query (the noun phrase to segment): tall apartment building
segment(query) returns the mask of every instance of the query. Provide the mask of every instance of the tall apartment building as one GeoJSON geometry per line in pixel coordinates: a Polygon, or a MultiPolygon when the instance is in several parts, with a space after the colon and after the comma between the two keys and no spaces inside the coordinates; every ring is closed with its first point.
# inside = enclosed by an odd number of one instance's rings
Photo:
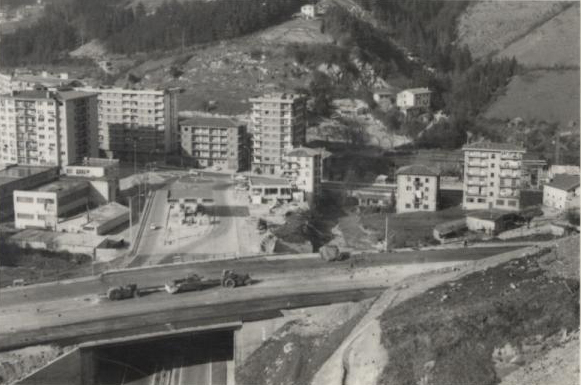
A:
{"type": "Polygon", "coordinates": [[[236,171],[246,169],[250,153],[250,148],[246,142],[247,134],[245,125],[228,118],[218,117],[207,117],[198,116],[180,122],[179,131],[179,138],[182,154],[194,158],[198,165],[203,167],[212,166],[219,166],[223,168],[236,171]]]}
{"type": "Polygon", "coordinates": [[[80,161],[86,157],[96,157],[98,153],[97,140],[97,95],[85,92],[75,91],[39,91],[14,91],[10,94],[0,95],[0,162],[33,165],[57,166],[61,167],[80,161]]]}
{"type": "Polygon", "coordinates": [[[180,89],[148,90],[137,90],[117,88],[80,88],[80,90],[98,93],[98,139],[99,147],[103,156],[117,158],[132,159],[134,152],[144,156],[151,157],[155,154],[169,153],[177,150],[178,136],[178,122],[177,95],[180,89]]]}
{"type": "Polygon", "coordinates": [[[264,174],[278,175],[282,172],[285,154],[295,147],[302,146],[306,140],[306,99],[301,95],[286,93],[273,93],[250,99],[252,106],[251,122],[252,130],[252,170],[259,170],[264,174]]]}
{"type": "Polygon", "coordinates": [[[491,143],[485,142],[471,144],[463,146],[464,157],[463,208],[468,210],[481,209],[519,210],[522,167],[522,161],[525,149],[519,146],[503,143],[491,143]]]}

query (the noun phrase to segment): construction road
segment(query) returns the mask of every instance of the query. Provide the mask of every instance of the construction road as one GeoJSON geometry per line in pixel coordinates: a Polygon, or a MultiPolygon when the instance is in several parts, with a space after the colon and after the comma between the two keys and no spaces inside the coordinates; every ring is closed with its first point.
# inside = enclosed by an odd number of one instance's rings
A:
{"type": "Polygon", "coordinates": [[[1,300],[0,317],[0,348],[6,350],[18,346],[55,341],[71,343],[111,337],[215,323],[267,318],[282,309],[302,307],[357,300],[375,295],[381,290],[410,275],[437,268],[450,266],[460,261],[479,259],[515,249],[507,247],[463,250],[443,250],[356,257],[344,262],[326,263],[316,258],[267,261],[263,258],[196,264],[165,265],[110,273],[101,277],[64,284],[46,284],[0,291],[1,300]],[[217,278],[224,268],[250,273],[254,281],[252,285],[231,290],[217,287],[201,291],[170,295],[163,291],[137,298],[114,302],[100,298],[98,294],[103,293],[111,286],[134,283],[141,287],[162,285],[169,280],[183,277],[189,273],[196,273],[208,278],[217,278]]]}

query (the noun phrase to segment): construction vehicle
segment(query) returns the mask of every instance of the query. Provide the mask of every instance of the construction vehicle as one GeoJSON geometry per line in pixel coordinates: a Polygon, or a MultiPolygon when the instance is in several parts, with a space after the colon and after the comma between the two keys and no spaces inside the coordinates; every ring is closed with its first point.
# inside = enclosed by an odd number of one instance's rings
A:
{"type": "Polygon", "coordinates": [[[170,294],[174,294],[182,292],[190,291],[201,290],[207,287],[215,285],[215,281],[205,280],[201,277],[195,274],[190,274],[186,278],[173,280],[165,284],[165,290],[170,294]]]}
{"type": "Polygon", "coordinates": [[[337,246],[333,245],[323,245],[319,250],[320,257],[325,261],[329,262],[338,261],[342,261],[350,258],[350,253],[346,252],[341,252],[337,246]]]}
{"type": "Polygon", "coordinates": [[[139,291],[136,284],[127,284],[129,285],[113,287],[109,288],[106,294],[108,299],[113,300],[120,300],[137,297],[141,294],[139,291]]]}
{"type": "Polygon", "coordinates": [[[223,270],[221,278],[221,283],[220,281],[222,287],[231,288],[248,285],[252,282],[249,274],[240,274],[235,272],[231,270],[223,270]]]}
{"type": "Polygon", "coordinates": [[[165,284],[165,290],[170,294],[176,294],[181,292],[203,290],[207,288],[219,286],[227,288],[232,288],[249,285],[252,281],[249,274],[240,274],[230,270],[223,270],[220,279],[205,279],[195,274],[188,275],[186,278],[173,280],[165,284]]]}

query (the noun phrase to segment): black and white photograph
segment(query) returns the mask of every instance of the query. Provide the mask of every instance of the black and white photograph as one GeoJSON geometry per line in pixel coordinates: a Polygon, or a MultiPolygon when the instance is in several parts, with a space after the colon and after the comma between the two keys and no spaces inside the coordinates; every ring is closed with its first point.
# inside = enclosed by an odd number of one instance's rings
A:
{"type": "Polygon", "coordinates": [[[537,0],[0,0],[0,385],[580,385],[580,379],[580,43],[581,1],[537,0]]]}

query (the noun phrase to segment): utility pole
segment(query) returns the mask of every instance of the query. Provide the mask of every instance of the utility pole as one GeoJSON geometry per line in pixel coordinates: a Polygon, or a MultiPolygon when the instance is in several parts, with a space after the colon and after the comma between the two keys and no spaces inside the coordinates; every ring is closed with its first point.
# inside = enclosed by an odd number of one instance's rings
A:
{"type": "Polygon", "coordinates": [[[129,201],[130,217],[129,216],[130,224],[130,240],[132,248],[133,248],[134,244],[133,243],[133,212],[132,197],[129,197],[129,201]]]}
{"type": "Polygon", "coordinates": [[[386,212],[385,223],[385,252],[388,252],[388,212],[386,212]]]}
{"type": "Polygon", "coordinates": [[[137,174],[137,170],[136,155],[136,140],[134,137],[133,141],[134,153],[134,175],[137,174]]]}

